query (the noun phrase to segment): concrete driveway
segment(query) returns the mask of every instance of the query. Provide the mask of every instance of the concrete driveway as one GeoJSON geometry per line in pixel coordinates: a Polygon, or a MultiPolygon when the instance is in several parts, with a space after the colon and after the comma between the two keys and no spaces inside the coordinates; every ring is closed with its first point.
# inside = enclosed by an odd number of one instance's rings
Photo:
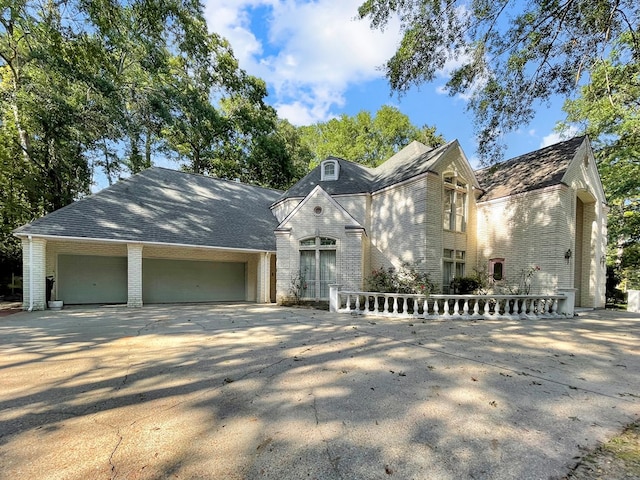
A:
{"type": "Polygon", "coordinates": [[[57,312],[24,312],[0,318],[0,478],[5,479],[427,479],[562,479],[584,453],[640,415],[640,317],[628,313],[593,312],[568,320],[520,321],[420,321],[361,318],[311,310],[252,305],[199,305],[127,308],[72,308],[57,312]]]}

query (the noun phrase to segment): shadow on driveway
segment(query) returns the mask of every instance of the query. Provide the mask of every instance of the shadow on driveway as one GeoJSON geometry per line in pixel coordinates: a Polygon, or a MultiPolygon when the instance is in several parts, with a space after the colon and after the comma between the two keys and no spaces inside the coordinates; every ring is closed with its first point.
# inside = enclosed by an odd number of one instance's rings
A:
{"type": "Polygon", "coordinates": [[[507,321],[430,321],[351,317],[321,311],[270,306],[217,304],[128,308],[72,308],[57,312],[23,312],[0,320],[0,478],[59,479],[110,478],[114,479],[211,478],[335,479],[376,478],[457,479],[563,478],[582,454],[638,418],[640,401],[640,317],[622,312],[597,311],[567,320],[507,321]]]}

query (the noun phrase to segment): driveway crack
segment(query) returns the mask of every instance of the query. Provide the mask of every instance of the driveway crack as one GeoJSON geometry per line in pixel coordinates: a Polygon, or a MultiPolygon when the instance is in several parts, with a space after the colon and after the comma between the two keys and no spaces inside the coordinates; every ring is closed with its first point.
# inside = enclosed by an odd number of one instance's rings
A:
{"type": "Polygon", "coordinates": [[[312,407],[314,413],[315,421],[319,433],[325,448],[324,448],[327,458],[332,469],[337,477],[341,479],[344,478],[340,471],[339,464],[341,456],[335,456],[331,453],[330,442],[325,436],[320,425],[317,403],[317,398],[312,389],[311,394],[313,398],[312,407]]]}
{"type": "Polygon", "coordinates": [[[116,434],[118,438],[118,440],[109,457],[109,463],[111,467],[111,480],[115,480],[118,474],[116,465],[113,463],[113,459],[117,451],[123,440],[123,436],[120,434],[120,430],[118,429],[117,428],[116,434]]]}

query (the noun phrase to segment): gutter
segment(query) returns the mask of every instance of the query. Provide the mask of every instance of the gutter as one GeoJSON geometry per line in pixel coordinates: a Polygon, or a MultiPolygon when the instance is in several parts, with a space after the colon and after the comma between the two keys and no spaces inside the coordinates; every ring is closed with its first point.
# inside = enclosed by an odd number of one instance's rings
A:
{"type": "Polygon", "coordinates": [[[219,246],[204,245],[148,241],[131,239],[115,239],[88,237],[67,236],[43,234],[27,234],[18,232],[13,234],[19,238],[31,238],[32,235],[46,240],[65,241],[74,241],[86,243],[107,243],[123,245],[132,243],[147,246],[168,247],[191,248],[209,250],[218,250],[239,253],[276,253],[276,250],[248,248],[239,248],[219,246]]]}

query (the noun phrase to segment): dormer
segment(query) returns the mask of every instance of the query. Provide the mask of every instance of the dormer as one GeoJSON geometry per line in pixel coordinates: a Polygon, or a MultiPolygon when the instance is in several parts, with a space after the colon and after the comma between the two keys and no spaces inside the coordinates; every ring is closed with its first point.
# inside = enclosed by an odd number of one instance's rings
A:
{"type": "Polygon", "coordinates": [[[340,165],[337,159],[330,158],[325,160],[321,163],[321,181],[331,181],[338,180],[339,176],[340,165]]]}

